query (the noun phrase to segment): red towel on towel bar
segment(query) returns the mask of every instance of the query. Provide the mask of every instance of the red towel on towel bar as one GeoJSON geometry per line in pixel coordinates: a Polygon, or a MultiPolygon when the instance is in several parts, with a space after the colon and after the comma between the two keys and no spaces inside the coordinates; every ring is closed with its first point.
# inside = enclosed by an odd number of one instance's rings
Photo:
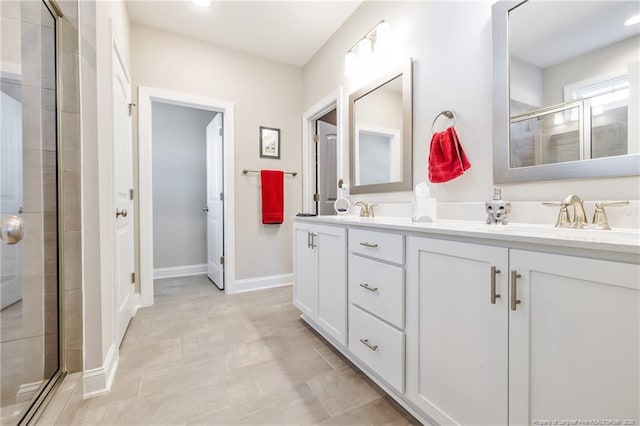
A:
{"type": "Polygon", "coordinates": [[[434,183],[440,183],[452,180],[462,175],[471,166],[463,150],[454,127],[449,127],[445,131],[434,133],[432,137],[428,162],[428,172],[429,180],[434,183]]]}
{"type": "Polygon", "coordinates": [[[261,170],[261,184],[262,206],[262,224],[282,224],[284,216],[284,192],[283,188],[284,178],[284,172],[275,170],[261,170]]]}

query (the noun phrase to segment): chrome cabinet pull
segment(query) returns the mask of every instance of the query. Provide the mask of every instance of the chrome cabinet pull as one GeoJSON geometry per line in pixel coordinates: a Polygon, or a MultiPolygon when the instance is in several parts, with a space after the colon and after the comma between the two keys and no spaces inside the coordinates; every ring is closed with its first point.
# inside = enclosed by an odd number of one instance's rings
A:
{"type": "Polygon", "coordinates": [[[375,351],[378,349],[378,345],[372,345],[369,341],[368,339],[360,339],[360,342],[364,344],[366,346],[373,351],[375,351]]]}
{"type": "Polygon", "coordinates": [[[360,283],[359,286],[371,292],[376,293],[378,292],[378,288],[376,287],[371,287],[366,283],[360,283]]]}
{"type": "Polygon", "coordinates": [[[128,213],[126,209],[121,209],[123,210],[116,209],[116,218],[119,218],[121,216],[126,218],[128,213]]]}
{"type": "Polygon", "coordinates": [[[496,276],[502,272],[494,266],[492,266],[491,269],[491,304],[496,304],[496,299],[501,297],[501,295],[496,293],[496,276]]]}
{"type": "Polygon", "coordinates": [[[521,274],[520,274],[515,270],[511,272],[511,310],[516,311],[517,307],[517,305],[521,303],[521,302],[522,301],[517,299],[517,279],[521,278],[521,274]]]}
{"type": "Polygon", "coordinates": [[[310,233],[311,239],[311,246],[310,246],[312,249],[317,247],[317,245],[315,243],[314,238],[318,235],[314,233],[310,233]]]}
{"type": "Polygon", "coordinates": [[[360,245],[363,246],[371,248],[377,248],[378,246],[378,244],[366,242],[361,242],[360,245]]]}
{"type": "Polygon", "coordinates": [[[311,248],[311,233],[309,232],[307,232],[307,247],[310,248],[311,248]]]}

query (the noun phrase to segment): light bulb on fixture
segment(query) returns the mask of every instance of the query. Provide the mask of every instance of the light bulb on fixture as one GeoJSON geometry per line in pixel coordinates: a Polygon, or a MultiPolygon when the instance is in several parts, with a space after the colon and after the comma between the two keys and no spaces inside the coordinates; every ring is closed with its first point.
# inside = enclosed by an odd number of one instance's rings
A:
{"type": "Polygon", "coordinates": [[[640,23],[640,14],[633,16],[626,20],[624,23],[625,26],[631,26],[640,23]]]}
{"type": "Polygon", "coordinates": [[[353,50],[349,50],[345,56],[345,74],[348,75],[353,75],[356,73],[357,69],[357,60],[355,52],[353,50]]]}
{"type": "Polygon", "coordinates": [[[373,52],[371,40],[367,37],[364,37],[357,45],[357,49],[359,58],[363,61],[365,61],[370,58],[373,52]]]}
{"type": "Polygon", "coordinates": [[[210,6],[211,2],[211,0],[191,0],[194,4],[200,7],[204,8],[210,6]]]}

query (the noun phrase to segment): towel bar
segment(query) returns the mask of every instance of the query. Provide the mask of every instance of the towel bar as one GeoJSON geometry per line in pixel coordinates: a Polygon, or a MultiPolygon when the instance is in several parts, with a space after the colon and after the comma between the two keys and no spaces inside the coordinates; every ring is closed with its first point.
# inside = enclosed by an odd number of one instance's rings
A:
{"type": "MultiPolygon", "coordinates": [[[[259,173],[261,172],[257,170],[253,170],[243,169],[242,173],[244,174],[253,173],[259,173]]],[[[285,174],[289,174],[295,177],[298,173],[294,171],[295,172],[282,172],[285,174]]]]}
{"type": "Polygon", "coordinates": [[[449,119],[453,119],[453,123],[452,126],[455,126],[456,120],[456,116],[454,112],[450,110],[444,110],[439,113],[434,119],[431,127],[432,133],[435,133],[434,128],[435,125],[437,121],[440,116],[444,116],[449,119]]]}

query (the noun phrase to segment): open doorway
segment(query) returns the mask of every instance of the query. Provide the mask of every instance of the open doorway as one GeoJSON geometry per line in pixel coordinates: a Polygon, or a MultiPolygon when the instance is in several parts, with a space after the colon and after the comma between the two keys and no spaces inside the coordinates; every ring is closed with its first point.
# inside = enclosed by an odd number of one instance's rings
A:
{"type": "MultiPolygon", "coordinates": [[[[206,286],[207,292],[223,290],[232,294],[235,290],[234,188],[234,106],[231,102],[141,86],[138,90],[139,114],[139,216],[140,290],[142,306],[152,305],[156,299],[154,295],[154,278],[195,283],[197,288],[189,290],[195,295],[206,286]],[[183,120],[192,120],[190,130],[175,121],[182,115],[183,120]],[[166,138],[164,151],[158,152],[158,136],[166,138]],[[197,133],[192,140],[187,140],[191,132],[197,133]],[[156,164],[163,157],[164,164],[156,164]]],[[[168,283],[163,299],[167,300],[172,295],[180,298],[185,289],[180,287],[180,282],[168,283]]]]}
{"type": "Polygon", "coordinates": [[[303,206],[304,212],[322,215],[335,215],[334,203],[336,198],[338,182],[340,180],[343,167],[342,160],[342,153],[344,148],[342,144],[342,135],[344,131],[342,88],[338,88],[304,113],[302,118],[303,136],[303,162],[302,166],[303,174],[303,206]]]}
{"type": "Polygon", "coordinates": [[[221,291],[224,287],[224,277],[221,263],[223,258],[222,177],[223,173],[222,148],[222,112],[171,104],[155,101],[152,105],[152,162],[153,196],[153,265],[155,302],[180,298],[195,292],[207,291],[204,287],[211,284],[205,279],[182,279],[186,277],[207,277],[221,291]]]}
{"type": "Polygon", "coordinates": [[[334,108],[315,121],[315,194],[318,194],[314,197],[315,209],[315,213],[319,215],[336,215],[334,205],[337,195],[337,110],[334,108]]]}

